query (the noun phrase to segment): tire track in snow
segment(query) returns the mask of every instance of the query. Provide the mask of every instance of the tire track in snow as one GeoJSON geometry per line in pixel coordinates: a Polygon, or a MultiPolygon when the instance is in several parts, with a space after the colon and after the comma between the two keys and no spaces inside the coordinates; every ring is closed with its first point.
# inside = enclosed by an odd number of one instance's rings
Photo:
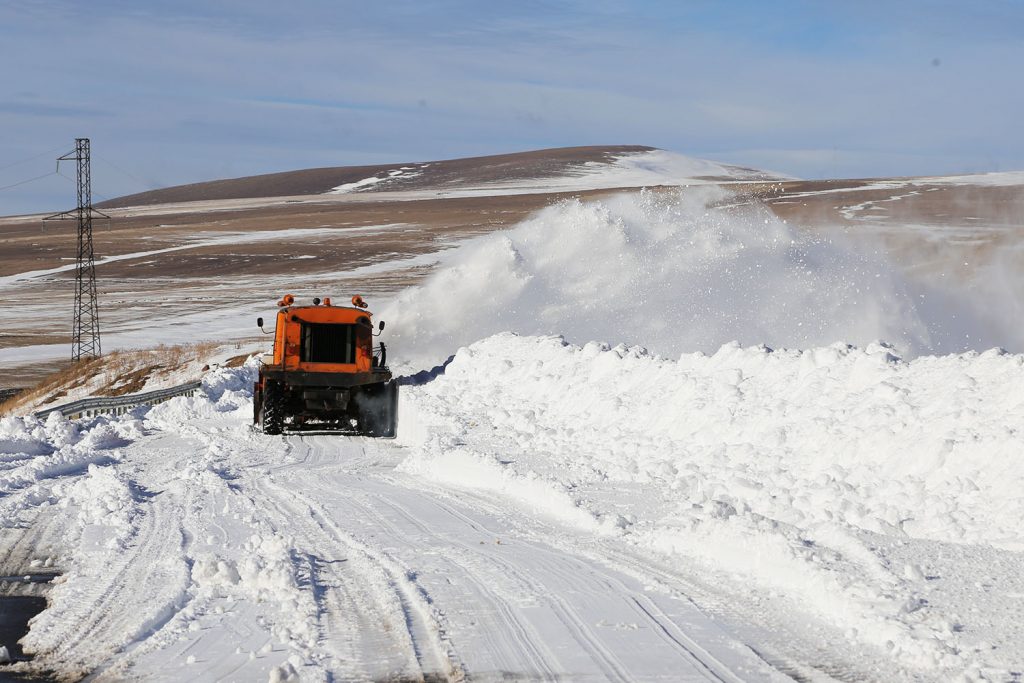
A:
{"type": "Polygon", "coordinates": [[[122,669],[134,648],[168,623],[188,603],[186,573],[182,553],[184,538],[176,520],[181,517],[180,509],[168,510],[162,502],[154,499],[142,511],[139,524],[125,549],[109,572],[101,590],[79,596],[75,609],[79,617],[66,619],[64,639],[76,643],[62,654],[62,659],[73,658],[94,676],[122,669]],[[142,610],[126,612],[120,606],[133,603],[131,597],[140,593],[152,596],[142,610]],[[124,644],[113,653],[95,651],[93,644],[99,642],[113,643],[119,641],[124,644]]]}
{"type": "Polygon", "coordinates": [[[320,603],[328,610],[317,615],[321,646],[326,648],[331,659],[343,669],[356,669],[355,677],[375,678],[374,669],[386,675],[405,676],[420,670],[411,636],[406,630],[394,630],[392,623],[406,624],[405,614],[398,602],[368,598],[366,593],[385,594],[392,583],[383,571],[379,572],[360,554],[338,546],[337,539],[325,529],[308,504],[302,505],[294,500],[286,502],[285,497],[295,498],[303,504],[307,501],[299,494],[262,482],[256,486],[261,493],[263,506],[277,513],[280,528],[295,536],[298,544],[307,548],[347,555],[345,561],[352,563],[354,577],[333,569],[317,577],[325,591],[326,604],[320,603]],[[361,652],[364,639],[374,644],[373,656],[380,666],[371,668],[366,652],[361,652]],[[375,641],[378,636],[383,642],[375,641]]]}
{"type": "MultiPolygon", "coordinates": [[[[655,635],[674,655],[668,657],[683,663],[691,677],[703,680],[739,681],[723,664],[683,635],[678,626],[665,624],[666,616],[655,608],[642,609],[636,600],[644,597],[640,590],[627,588],[623,582],[590,563],[541,543],[516,539],[517,546],[528,545],[527,557],[543,557],[541,578],[532,578],[524,568],[462,539],[469,531],[495,536],[499,535],[435,496],[401,485],[389,476],[385,482],[374,478],[359,477],[356,487],[342,496],[344,513],[334,515],[339,519],[372,519],[374,524],[383,525],[382,537],[392,544],[402,538],[415,551],[415,544],[443,549],[445,562],[460,581],[473,583],[480,598],[497,607],[509,638],[521,643],[524,626],[514,615],[520,612],[487,583],[486,569],[520,585],[521,591],[542,603],[560,622],[578,647],[585,650],[604,678],[611,680],[637,680],[605,640],[588,625],[576,606],[559,596],[585,579],[589,595],[605,602],[611,594],[619,612],[628,610],[644,624],[639,627],[655,635]],[[467,529],[457,533],[423,521],[438,518],[440,512],[467,529]],[[398,524],[382,512],[389,510],[403,522],[398,524]],[[472,558],[473,562],[462,561],[461,555],[472,558]],[[415,510],[406,506],[415,501],[415,510]],[[453,547],[460,552],[447,552],[453,547]],[[555,590],[550,583],[560,584],[555,590]]],[[[543,637],[531,629],[527,642],[536,644],[518,654],[526,654],[536,675],[559,675],[537,653],[538,646],[546,649],[543,637]]],[[[351,461],[325,457],[323,452],[338,443],[336,435],[323,443],[309,442],[311,452],[304,459],[305,465],[335,461],[338,468],[353,465],[351,461]]],[[[317,493],[336,498],[338,482],[323,476],[315,479],[318,483],[317,493]]],[[[364,446],[358,457],[361,462],[374,461],[364,446]]]]}
{"type": "MultiPolygon", "coordinates": [[[[303,467],[334,468],[349,475],[347,482],[357,484],[358,490],[349,490],[339,499],[337,481],[326,478],[316,478],[304,483],[334,503],[342,502],[350,508],[337,518],[369,520],[388,541],[408,537],[408,531],[399,527],[381,513],[380,509],[387,509],[394,503],[375,491],[371,500],[361,500],[375,485],[373,480],[354,474],[365,471],[367,465],[374,466],[382,462],[382,457],[373,453],[381,444],[367,440],[350,459],[348,448],[344,448],[344,460],[339,460],[337,445],[343,443],[336,435],[320,439],[301,437],[302,444],[309,449],[299,464],[286,465],[281,468],[294,471],[303,467]]],[[[540,680],[557,680],[559,676],[555,658],[547,648],[539,634],[515,617],[516,611],[509,602],[487,587],[482,580],[462,581],[463,585],[472,585],[478,592],[473,597],[486,601],[502,618],[508,629],[496,634],[486,631],[495,649],[507,651],[509,659],[522,660],[522,654],[526,655],[528,662],[526,669],[531,677],[540,680]],[[509,648],[509,638],[514,646],[509,648]]],[[[460,578],[473,578],[468,567],[449,555],[446,559],[460,578]]],[[[403,515],[425,538],[435,536],[431,530],[403,510],[403,515]]],[[[406,495],[413,492],[392,489],[391,493],[406,495]]],[[[471,546],[462,543],[463,548],[471,552],[476,550],[471,546]]]]}
{"type": "MultiPolygon", "coordinates": [[[[301,491],[303,487],[287,488],[266,480],[256,480],[256,487],[266,494],[264,500],[272,501],[287,521],[287,530],[292,531],[300,520],[308,536],[311,548],[332,547],[349,555],[348,560],[355,565],[362,565],[362,571],[358,571],[359,578],[378,584],[374,593],[384,600],[383,610],[404,624],[408,639],[406,647],[411,650],[412,660],[421,675],[444,675],[450,680],[462,680],[461,667],[451,651],[445,644],[442,630],[421,590],[402,568],[384,553],[351,536],[335,524],[316,501],[301,491]],[[382,586],[381,575],[385,579],[382,586]]],[[[294,469],[295,465],[275,468],[278,472],[294,469]]],[[[341,582],[347,578],[339,574],[335,577],[341,582]]],[[[363,618],[364,625],[370,620],[363,618]]]]}
{"type": "MultiPolygon", "coordinates": [[[[556,660],[539,635],[529,624],[516,617],[516,611],[509,601],[474,575],[473,567],[451,554],[446,554],[445,561],[457,568],[466,579],[475,579],[469,582],[478,593],[479,598],[486,601],[501,617],[502,623],[507,627],[513,641],[519,647],[509,650],[504,638],[495,638],[488,632],[488,637],[497,648],[508,650],[511,656],[521,653],[526,655],[528,668],[533,670],[529,674],[538,676],[543,680],[556,680],[559,676],[553,665],[556,660]]],[[[388,499],[378,495],[369,502],[350,499],[348,503],[358,506],[366,518],[375,519],[387,532],[390,539],[400,538],[405,535],[402,530],[379,512],[380,508],[389,508],[401,515],[426,537],[438,538],[431,530],[407,511],[388,499]]],[[[525,588],[534,588],[507,565],[503,565],[507,577],[517,578],[525,588]]],[[[452,543],[468,553],[479,552],[469,544],[457,542],[452,543]]]]}
{"type": "MultiPolygon", "coordinates": [[[[661,635],[695,665],[695,669],[707,668],[710,679],[740,683],[741,679],[732,674],[726,666],[682,631],[672,620],[645,595],[636,596],[622,581],[601,570],[591,563],[585,568],[597,575],[619,594],[628,595],[638,611],[654,628],[655,632],[661,635]]],[[[439,500],[436,504],[453,516],[463,519],[468,523],[476,525],[470,518],[439,500]]],[[[576,566],[560,572],[564,578],[577,577],[576,566]]]]}
{"type": "MultiPolygon", "coordinates": [[[[472,508],[504,516],[524,534],[535,534],[547,540],[555,549],[570,555],[578,555],[610,569],[657,587],[664,592],[686,602],[710,617],[725,624],[753,655],[778,672],[794,680],[834,681],[855,682],[877,679],[897,679],[901,675],[869,652],[854,653],[850,642],[842,643],[850,657],[840,660],[835,654],[844,650],[827,646],[822,640],[821,624],[810,624],[807,631],[796,632],[789,621],[780,621],[780,614],[765,605],[746,602],[699,578],[703,576],[698,568],[683,569],[667,565],[604,541],[572,540],[572,536],[558,535],[533,529],[537,524],[548,525],[533,518],[526,519],[516,506],[503,507],[493,497],[465,489],[451,490],[433,484],[425,488],[449,501],[465,504],[472,500],[472,508]],[[858,665],[857,661],[873,663],[874,669],[858,665]]],[[[729,669],[723,665],[718,674],[729,669]]]]}
{"type": "Polygon", "coordinates": [[[733,674],[718,660],[683,631],[654,603],[645,596],[632,598],[638,610],[653,624],[657,627],[656,633],[679,648],[681,652],[692,658],[694,664],[707,668],[709,679],[732,683],[743,683],[741,679],[733,674]]]}
{"type": "MultiPolygon", "coordinates": [[[[404,450],[394,444],[335,435],[290,437],[268,449],[272,442],[256,434],[238,444],[238,434],[206,435],[205,440],[230,449],[256,513],[281,534],[296,536],[293,546],[308,557],[339,558],[338,550],[349,556],[345,565],[319,563],[309,576],[325,590],[319,606],[320,664],[328,675],[354,673],[353,662],[381,654],[381,647],[404,647],[414,678],[438,672],[451,678],[508,674],[548,680],[590,674],[609,680],[739,680],[697,648],[689,648],[655,609],[641,610],[636,600],[646,595],[642,579],[633,579],[575,549],[566,550],[565,531],[529,516],[522,525],[515,505],[457,497],[392,471],[404,450]],[[382,630],[372,619],[390,616],[408,626],[400,639],[392,633],[388,642],[352,644],[352,629],[382,630]],[[514,665],[507,669],[463,666],[493,659],[496,651],[514,665]],[[505,545],[479,544],[479,536],[510,538],[505,545]],[[645,671],[660,662],[662,668],[656,674],[645,671]],[[345,589],[356,597],[346,604],[345,589]],[[329,651],[333,662],[328,665],[323,656],[329,651]]],[[[745,680],[776,678],[761,668],[747,666],[745,680]]],[[[685,615],[678,630],[691,628],[685,615]]]]}
{"type": "MultiPolygon", "coordinates": [[[[486,559],[498,567],[504,575],[522,585],[530,595],[545,597],[576,642],[589,653],[609,680],[622,681],[632,681],[625,667],[612,652],[605,648],[569,605],[539,581],[530,578],[511,563],[502,560],[492,554],[487,554],[486,559]]],[[[394,510],[425,535],[438,535],[398,503],[378,494],[374,499],[374,505],[388,507],[394,510]]],[[[541,664],[554,675],[541,657],[537,656],[538,649],[543,646],[541,638],[535,631],[527,639],[527,652],[532,652],[533,663],[541,664]]],[[[495,596],[495,602],[505,605],[504,611],[512,619],[504,622],[515,631],[523,633],[525,629],[504,600],[495,596]]],[[[444,540],[469,552],[482,553],[471,546],[446,535],[444,540]]],[[[473,575],[473,569],[467,565],[460,566],[469,575],[473,575]]],[[[482,580],[476,580],[477,587],[483,589],[485,584],[482,580]]],[[[370,513],[374,506],[366,505],[365,509],[370,513]]],[[[397,527],[392,526],[392,531],[396,534],[400,533],[397,527]]],[[[452,557],[448,557],[449,561],[455,562],[452,557]]],[[[532,551],[538,551],[535,546],[532,551]]]]}
{"type": "MultiPolygon", "coordinates": [[[[287,538],[292,549],[291,565],[300,590],[310,591],[315,621],[312,625],[317,643],[311,651],[301,645],[297,650],[329,679],[339,675],[343,680],[415,677],[419,671],[411,644],[395,637],[401,630],[389,629],[389,623],[400,610],[366,597],[368,593],[387,594],[388,582],[381,580],[372,563],[361,562],[359,556],[337,560],[334,552],[345,550],[315,517],[311,503],[304,507],[296,504],[296,492],[272,484],[269,480],[277,473],[307,469],[305,462],[286,462],[295,458],[293,440],[273,440],[274,447],[267,450],[268,440],[252,432],[218,433],[185,426],[178,433],[200,442],[213,451],[233,453],[235,472],[232,488],[239,495],[241,517],[270,533],[287,538]],[[362,571],[351,571],[358,564],[362,571]],[[379,590],[368,591],[368,586],[379,590]]],[[[272,621],[287,629],[299,625],[279,616],[270,616],[272,621]]],[[[295,644],[281,643],[294,651],[295,644]]]]}

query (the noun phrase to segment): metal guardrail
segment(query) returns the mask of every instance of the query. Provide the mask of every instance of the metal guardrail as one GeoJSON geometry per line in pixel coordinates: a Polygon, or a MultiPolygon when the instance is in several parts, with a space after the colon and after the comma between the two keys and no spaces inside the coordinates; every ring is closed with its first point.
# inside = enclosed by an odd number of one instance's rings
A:
{"type": "Polygon", "coordinates": [[[178,396],[192,396],[202,383],[197,381],[173,387],[137,394],[113,397],[99,397],[87,398],[63,405],[39,411],[33,414],[38,418],[44,418],[51,413],[58,412],[67,417],[74,419],[108,413],[119,415],[127,412],[131,409],[141,405],[154,405],[178,396]]]}

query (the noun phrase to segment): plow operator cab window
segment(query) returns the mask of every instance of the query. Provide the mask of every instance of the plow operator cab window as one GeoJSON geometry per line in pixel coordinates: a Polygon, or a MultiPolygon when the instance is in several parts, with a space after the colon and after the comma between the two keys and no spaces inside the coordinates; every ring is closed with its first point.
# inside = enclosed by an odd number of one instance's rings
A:
{"type": "Polygon", "coordinates": [[[349,324],[303,323],[301,329],[301,347],[300,358],[301,362],[354,364],[356,360],[356,345],[359,325],[349,324]]]}

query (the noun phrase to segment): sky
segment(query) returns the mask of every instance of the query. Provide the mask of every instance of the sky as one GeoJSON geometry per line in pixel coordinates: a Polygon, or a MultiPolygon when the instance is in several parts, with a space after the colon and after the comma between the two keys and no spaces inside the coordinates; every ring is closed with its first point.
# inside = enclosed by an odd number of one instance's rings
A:
{"type": "Polygon", "coordinates": [[[56,170],[55,157],[73,148],[76,136],[92,139],[94,200],[185,183],[305,168],[420,161],[574,145],[638,144],[808,178],[926,175],[1024,169],[1024,88],[1024,2],[993,0],[982,2],[812,2],[551,0],[498,3],[458,0],[355,2],[344,0],[179,0],[172,2],[125,0],[0,0],[0,215],[68,209],[75,204],[73,163],[56,170]]]}

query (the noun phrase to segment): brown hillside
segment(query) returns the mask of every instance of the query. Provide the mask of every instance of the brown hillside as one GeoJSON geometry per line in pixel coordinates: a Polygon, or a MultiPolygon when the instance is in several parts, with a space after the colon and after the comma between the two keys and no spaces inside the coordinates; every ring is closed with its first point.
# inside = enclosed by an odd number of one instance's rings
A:
{"type": "Polygon", "coordinates": [[[323,194],[342,184],[351,183],[404,167],[416,169],[419,174],[414,177],[390,179],[385,183],[364,190],[413,190],[425,188],[454,187],[499,181],[552,177],[567,173],[588,163],[610,162],[615,156],[633,152],[652,151],[651,146],[615,146],[567,147],[497,155],[437,161],[309,169],[189,184],[124,196],[96,205],[101,208],[111,208],[197,201],[323,194]]]}

